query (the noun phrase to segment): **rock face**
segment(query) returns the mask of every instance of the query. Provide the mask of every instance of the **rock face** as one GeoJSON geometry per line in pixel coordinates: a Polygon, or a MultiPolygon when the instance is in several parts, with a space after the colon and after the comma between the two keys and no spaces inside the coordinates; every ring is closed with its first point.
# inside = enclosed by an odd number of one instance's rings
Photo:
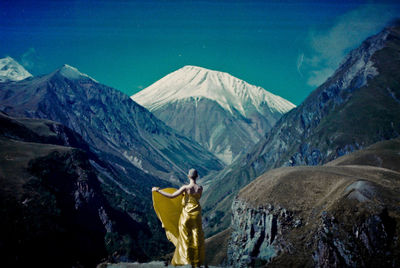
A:
{"type": "Polygon", "coordinates": [[[315,235],[315,240],[319,241],[313,253],[313,259],[316,267],[322,267],[396,267],[399,265],[398,244],[398,238],[393,235],[396,233],[395,225],[399,222],[388,215],[388,211],[383,209],[375,214],[370,215],[363,221],[358,222],[353,225],[353,230],[347,233],[337,234],[341,227],[339,222],[334,216],[322,215],[321,220],[321,227],[315,235]]]}
{"type": "MultiPolygon", "coordinates": [[[[400,263],[400,198],[399,185],[400,173],[394,170],[366,165],[343,165],[338,162],[333,162],[328,165],[316,167],[290,167],[275,169],[264,174],[244,188],[232,204],[232,233],[227,252],[229,264],[235,267],[255,267],[267,265],[273,267],[291,267],[296,266],[309,267],[397,267],[400,263]]],[[[373,150],[376,159],[385,155],[386,159],[380,166],[387,166],[386,162],[400,164],[400,139],[376,144],[373,150]],[[393,148],[389,151],[385,149],[388,145],[393,148]]],[[[353,161],[361,161],[360,154],[353,154],[353,161]]]]}
{"type": "Polygon", "coordinates": [[[295,265],[302,266],[327,267],[397,267],[399,263],[398,238],[394,236],[396,231],[395,227],[398,221],[388,215],[388,211],[384,209],[368,216],[364,221],[355,222],[350,227],[354,229],[349,232],[342,230],[343,227],[333,215],[326,213],[322,214],[320,220],[320,228],[316,230],[310,240],[305,242],[309,254],[307,259],[299,253],[302,249],[295,246],[290,241],[284,240],[289,236],[292,229],[299,228],[302,224],[301,219],[293,218],[293,213],[283,208],[273,210],[271,205],[267,208],[254,208],[236,199],[232,206],[233,214],[232,226],[235,231],[229,242],[227,254],[228,258],[228,264],[234,267],[258,267],[266,265],[273,267],[291,266],[295,265]]]}
{"type": "MultiPolygon", "coordinates": [[[[0,112],[0,219],[0,247],[3,265],[10,267],[18,267],[37,266],[50,267],[57,263],[66,267],[78,266],[93,267],[104,259],[111,261],[134,260],[146,261],[159,254],[164,254],[172,249],[166,239],[155,215],[152,211],[150,196],[146,198],[140,185],[125,188],[120,184],[115,183],[115,179],[120,179],[112,166],[98,158],[81,136],[63,125],[49,120],[22,118],[13,118],[0,112]]],[[[151,176],[145,177],[151,185],[162,185],[162,181],[151,176]]]]}
{"type": "MultiPolygon", "coordinates": [[[[0,109],[13,116],[48,119],[59,122],[80,134],[83,138],[100,157],[113,165],[120,173],[127,173],[127,169],[134,170],[133,173],[150,174],[170,182],[177,183],[181,181],[186,181],[186,173],[189,168],[196,167],[203,176],[212,170],[218,170],[223,166],[217,158],[195,142],[178,134],[155,117],[145,109],[120,92],[97,82],[93,79],[70,66],[66,65],[48,75],[25,80],[14,83],[0,83],[0,109]]],[[[130,178],[134,180],[135,175],[130,178]]]]}
{"type": "Polygon", "coordinates": [[[285,242],[281,235],[287,224],[301,224],[300,220],[293,220],[293,216],[284,209],[280,208],[275,208],[271,205],[265,208],[261,207],[256,209],[241,201],[235,200],[232,205],[232,210],[233,214],[232,223],[233,232],[230,240],[227,254],[229,258],[228,263],[237,267],[247,267],[252,265],[261,264],[261,262],[256,263],[256,259],[267,262],[279,255],[284,248],[285,242]]]}
{"type": "Polygon", "coordinates": [[[352,51],[333,75],[310,95],[302,104],[284,115],[259,143],[245,156],[240,158],[214,176],[216,181],[211,184],[205,198],[206,215],[209,222],[216,223],[208,228],[209,232],[213,232],[229,227],[229,219],[227,210],[239,189],[269,169],[285,166],[308,165],[320,165],[379,141],[393,138],[398,136],[400,132],[400,88],[398,82],[400,78],[400,27],[386,28],[378,34],[365,40],[360,47],[352,51]],[[215,216],[224,215],[219,218],[215,216]]]}
{"type": "Polygon", "coordinates": [[[251,85],[242,80],[225,73],[194,66],[186,66],[163,78],[147,88],[132,96],[134,100],[148,109],[168,125],[177,130],[182,134],[198,142],[226,163],[230,164],[235,158],[244,153],[258,141],[275,123],[282,115],[295,107],[292,103],[259,87],[251,85]]]}

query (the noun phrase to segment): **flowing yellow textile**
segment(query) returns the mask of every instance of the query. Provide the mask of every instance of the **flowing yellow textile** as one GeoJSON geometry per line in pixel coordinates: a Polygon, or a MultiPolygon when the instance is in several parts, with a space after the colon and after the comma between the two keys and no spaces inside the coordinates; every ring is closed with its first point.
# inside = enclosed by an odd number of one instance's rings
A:
{"type": "MultiPolygon", "coordinates": [[[[201,211],[201,207],[199,202],[200,194],[184,194],[172,199],[165,197],[157,192],[153,192],[153,203],[155,211],[162,224],[162,225],[166,232],[167,237],[176,247],[173,258],[171,263],[174,265],[187,265],[187,264],[199,266],[204,263],[204,236],[202,228],[201,211]]],[[[176,191],[173,187],[161,190],[165,192],[172,193],[176,191]]]]}

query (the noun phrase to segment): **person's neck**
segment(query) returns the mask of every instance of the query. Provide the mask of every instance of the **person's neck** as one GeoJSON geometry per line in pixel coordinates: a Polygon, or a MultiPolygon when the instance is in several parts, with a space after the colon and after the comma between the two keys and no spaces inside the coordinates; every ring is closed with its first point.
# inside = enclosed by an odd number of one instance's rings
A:
{"type": "Polygon", "coordinates": [[[188,184],[192,185],[196,184],[196,181],[191,178],[190,179],[190,183],[188,184]]]}

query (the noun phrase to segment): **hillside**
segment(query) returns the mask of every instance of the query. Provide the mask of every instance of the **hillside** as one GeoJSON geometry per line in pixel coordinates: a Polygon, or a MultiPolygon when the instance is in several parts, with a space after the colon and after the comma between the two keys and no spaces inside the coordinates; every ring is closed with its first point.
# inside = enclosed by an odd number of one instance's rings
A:
{"type": "Polygon", "coordinates": [[[229,263],[235,267],[243,267],[249,265],[261,266],[268,263],[268,267],[302,267],[306,266],[327,267],[398,267],[400,258],[400,246],[399,242],[400,226],[400,174],[398,170],[400,163],[400,138],[395,140],[378,143],[364,150],[342,157],[323,166],[307,167],[287,167],[274,169],[262,175],[240,191],[232,206],[233,219],[232,226],[232,233],[228,248],[229,263]],[[366,155],[383,161],[377,162],[365,162],[366,155]],[[390,167],[396,162],[395,170],[382,167],[390,167]]]}
{"type": "Polygon", "coordinates": [[[245,156],[239,159],[214,176],[215,182],[210,184],[204,200],[204,205],[208,222],[207,232],[211,234],[228,227],[230,223],[229,211],[234,197],[240,189],[258,176],[271,169],[284,166],[309,165],[320,165],[341,156],[366,147],[376,142],[397,137],[400,132],[400,62],[400,27],[387,28],[364,41],[359,47],[350,52],[342,64],[328,80],[308,96],[302,104],[284,115],[259,143],[245,156]]]}
{"type": "MultiPolygon", "coordinates": [[[[135,260],[146,261],[164,254],[172,250],[151,207],[151,197],[143,192],[144,186],[136,183],[126,188],[115,182],[116,174],[111,166],[97,158],[80,135],[60,124],[52,121],[39,119],[14,118],[0,112],[0,219],[0,249],[2,253],[2,264],[9,267],[22,267],[38,265],[42,267],[54,267],[54,262],[59,267],[79,266],[92,267],[104,259],[112,261],[125,260],[135,260]],[[102,172],[97,171],[94,166],[101,167],[102,172]]],[[[147,175],[146,180],[153,185],[163,185],[163,181],[147,175]]]]}

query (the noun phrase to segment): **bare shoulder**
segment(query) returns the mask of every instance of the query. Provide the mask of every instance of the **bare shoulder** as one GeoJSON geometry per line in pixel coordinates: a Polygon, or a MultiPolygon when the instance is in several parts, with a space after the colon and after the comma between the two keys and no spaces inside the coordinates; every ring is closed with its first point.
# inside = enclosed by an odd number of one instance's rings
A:
{"type": "Polygon", "coordinates": [[[189,189],[188,186],[189,185],[184,185],[180,187],[179,191],[184,192],[185,192],[189,189]]]}
{"type": "Polygon", "coordinates": [[[178,190],[182,192],[189,193],[187,192],[191,190],[190,189],[189,185],[185,185],[181,186],[182,187],[178,190]]]}

